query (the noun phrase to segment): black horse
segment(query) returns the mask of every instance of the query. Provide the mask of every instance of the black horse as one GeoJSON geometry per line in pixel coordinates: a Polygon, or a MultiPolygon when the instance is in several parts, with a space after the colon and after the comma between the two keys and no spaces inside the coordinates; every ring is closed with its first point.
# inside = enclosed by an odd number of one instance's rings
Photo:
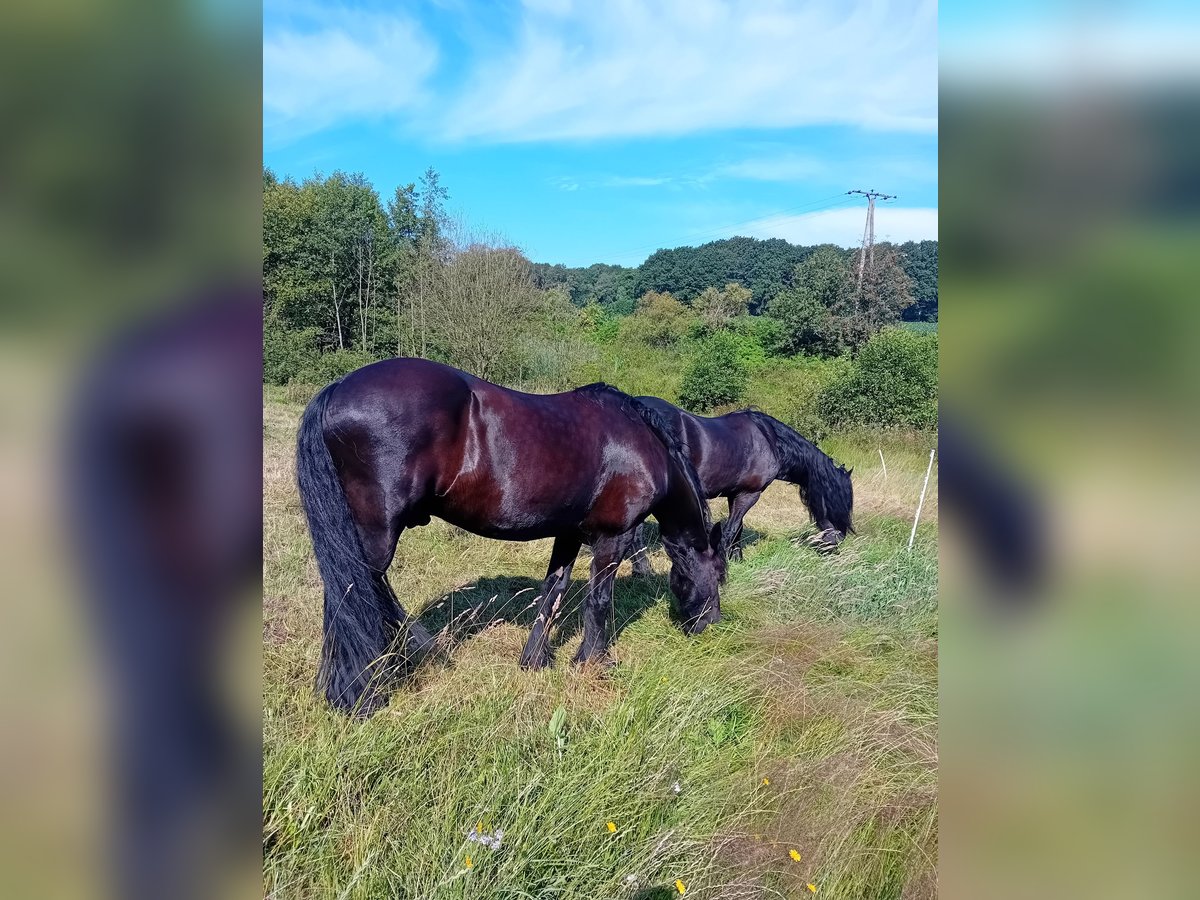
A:
{"type": "MultiPolygon", "coordinates": [[[[783,480],[797,485],[802,499],[820,530],[815,542],[823,549],[833,549],[852,529],[853,490],[850,470],[844,469],[791,427],[758,410],[744,410],[716,417],[696,416],[656,397],[638,397],[638,401],[658,412],[669,428],[674,439],[684,445],[700,479],[704,498],[726,497],[730,512],[723,528],[722,553],[740,560],[743,518],[773,480],[783,480]]],[[[633,542],[634,574],[649,574],[641,525],[633,542]]]]}
{"type": "Polygon", "coordinates": [[[386,701],[385,676],[422,655],[434,642],[428,631],[405,614],[385,577],[402,530],[427,524],[433,515],[484,537],[511,540],[555,539],[534,625],[520,660],[523,667],[540,668],[549,663],[549,632],[567,588],[573,564],[584,540],[593,546],[590,589],[584,608],[584,635],[575,663],[606,659],[615,568],[630,552],[634,528],[650,513],[657,517],[672,565],[670,585],[683,629],[694,635],[719,617],[718,590],[725,568],[720,525],[713,527],[692,461],[654,409],[602,383],[555,395],[532,395],[500,387],[450,367],[421,359],[392,359],[364,367],[321,390],[305,411],[298,434],[297,464],[299,488],[325,589],[324,638],[319,681],[332,705],[369,715],[386,701]]]}

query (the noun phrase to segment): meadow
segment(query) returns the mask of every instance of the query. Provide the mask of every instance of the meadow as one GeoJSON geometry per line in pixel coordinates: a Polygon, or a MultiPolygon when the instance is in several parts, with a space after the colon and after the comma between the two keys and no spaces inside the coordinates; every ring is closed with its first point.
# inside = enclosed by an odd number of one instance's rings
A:
{"type": "Polygon", "coordinates": [[[274,898],[690,898],[921,898],[937,896],[937,501],[936,468],[911,553],[906,547],[934,433],[864,430],[830,435],[821,447],[854,469],[856,532],[831,556],[818,555],[804,540],[814,530],[793,486],[774,484],[745,520],[745,561],[731,564],[721,623],[695,638],[685,637],[667,618],[666,554],[651,545],[653,578],[638,579],[623,564],[615,587],[615,667],[609,672],[571,669],[588,560],[581,556],[556,638],[556,665],[539,673],[517,667],[550,544],[486,541],[438,521],[403,534],[389,578],[402,602],[439,636],[442,650],[394,694],[390,706],[366,722],[336,716],[312,690],[319,652],[322,590],[294,483],[293,443],[304,391],[268,387],[264,399],[264,895],[274,898]]]}

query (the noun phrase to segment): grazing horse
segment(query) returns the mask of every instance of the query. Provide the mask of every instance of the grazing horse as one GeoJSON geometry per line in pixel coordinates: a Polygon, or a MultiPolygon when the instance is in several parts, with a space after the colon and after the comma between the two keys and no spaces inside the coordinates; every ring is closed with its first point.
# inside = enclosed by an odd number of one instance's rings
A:
{"type": "MultiPolygon", "coordinates": [[[[696,416],[658,398],[641,396],[637,400],[659,412],[677,441],[684,445],[700,479],[705,498],[726,497],[730,513],[724,525],[722,551],[734,559],[742,559],[740,540],[744,516],[774,479],[797,484],[802,499],[820,530],[816,543],[823,549],[833,549],[853,529],[851,520],[853,500],[851,472],[835,462],[795,430],[758,410],[745,410],[714,417],[696,416]]],[[[645,543],[639,526],[633,545],[634,574],[649,574],[649,564],[644,551],[645,543]]]]}
{"type": "Polygon", "coordinates": [[[428,524],[433,516],[484,537],[522,541],[553,537],[554,543],[535,621],[520,660],[522,667],[539,668],[549,664],[549,632],[568,586],[572,567],[584,540],[593,546],[590,586],[583,613],[584,635],[575,663],[606,659],[615,569],[630,551],[634,528],[650,513],[657,517],[672,565],[670,584],[684,631],[695,634],[716,618],[725,565],[719,525],[713,527],[693,465],[656,410],[602,383],[555,395],[534,395],[503,388],[448,366],[421,359],[393,359],[363,367],[321,390],[305,411],[298,434],[297,463],[299,488],[325,589],[323,649],[318,681],[333,706],[369,715],[387,701],[382,684],[398,662],[381,662],[394,652],[402,665],[420,657],[434,642],[427,630],[406,615],[385,577],[403,529],[428,524]]]}

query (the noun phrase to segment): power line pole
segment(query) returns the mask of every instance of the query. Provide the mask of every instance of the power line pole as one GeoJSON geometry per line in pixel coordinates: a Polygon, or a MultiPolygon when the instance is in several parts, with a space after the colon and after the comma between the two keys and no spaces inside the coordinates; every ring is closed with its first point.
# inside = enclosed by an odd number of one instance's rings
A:
{"type": "Polygon", "coordinates": [[[896,195],[889,195],[873,190],[865,191],[856,189],[847,191],[848,195],[860,194],[867,198],[868,205],[857,276],[857,288],[860,292],[866,262],[869,258],[873,268],[874,219],[875,204],[877,200],[887,200],[896,199],[896,195]]]}

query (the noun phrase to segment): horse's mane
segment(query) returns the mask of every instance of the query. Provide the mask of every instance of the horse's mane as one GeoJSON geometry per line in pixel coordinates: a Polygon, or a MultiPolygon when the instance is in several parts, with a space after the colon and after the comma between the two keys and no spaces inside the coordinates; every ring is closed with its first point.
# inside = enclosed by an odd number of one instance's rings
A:
{"type": "Polygon", "coordinates": [[[850,472],[793,429],[775,418],[757,409],[747,409],[748,414],[774,439],[775,448],[781,464],[781,479],[796,484],[800,490],[801,498],[816,520],[827,519],[844,534],[853,531],[852,521],[853,491],[850,472]]]}
{"type": "Polygon", "coordinates": [[[625,413],[636,416],[647,425],[665,447],[669,456],[684,476],[696,499],[706,534],[712,527],[709,509],[699,477],[690,459],[690,452],[681,430],[673,429],[663,416],[648,405],[606,383],[598,382],[578,388],[576,392],[607,398],[617,403],[625,413]]]}

